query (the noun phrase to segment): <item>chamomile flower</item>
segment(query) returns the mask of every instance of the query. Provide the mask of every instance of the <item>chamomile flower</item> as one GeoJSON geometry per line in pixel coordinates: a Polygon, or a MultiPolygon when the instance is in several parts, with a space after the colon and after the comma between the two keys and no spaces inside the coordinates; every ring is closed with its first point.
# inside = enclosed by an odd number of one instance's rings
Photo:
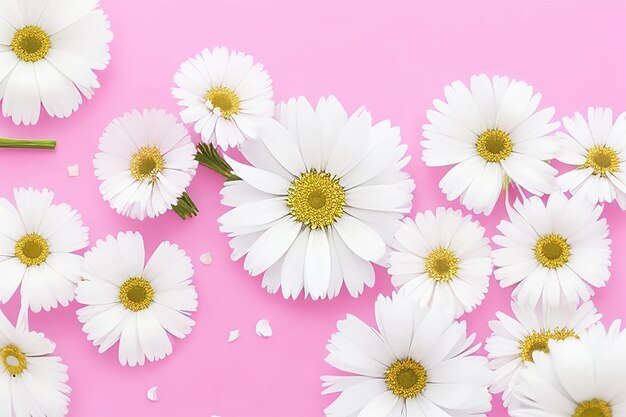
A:
{"type": "Polygon", "coordinates": [[[190,258],[177,245],[162,241],[146,264],[143,237],[138,233],[127,232],[98,241],[95,247],[85,254],[85,280],[80,282],[76,291],[78,302],[86,306],[77,311],[79,320],[83,325],[83,330],[101,353],[107,350],[119,341],[119,362],[123,365],[143,365],[146,360],[157,361],[172,353],[172,344],[168,333],[180,339],[185,338],[191,331],[194,321],[188,316],[197,309],[197,294],[191,280],[193,269],[190,258]]]}
{"type": "Polygon", "coordinates": [[[532,197],[522,202],[518,200],[509,211],[509,220],[502,220],[497,228],[502,234],[493,237],[493,241],[502,248],[493,250],[496,279],[503,288],[518,284],[513,292],[513,297],[534,307],[541,300],[544,306],[556,307],[563,303],[578,304],[580,300],[587,301],[594,292],[592,287],[603,287],[610,276],[611,253],[606,220],[600,217],[602,210],[602,206],[596,206],[580,196],[568,199],[562,194],[556,193],[549,196],[546,204],[538,197],[532,197]]]}
{"type": "Polygon", "coordinates": [[[453,166],[438,184],[450,201],[459,198],[462,205],[477,213],[490,214],[503,190],[507,189],[511,182],[535,195],[547,194],[556,191],[556,170],[547,162],[555,157],[559,148],[558,142],[551,134],[560,124],[550,121],[554,114],[554,108],[537,110],[542,95],[533,93],[533,87],[521,81],[511,80],[506,77],[495,76],[490,80],[485,74],[471,77],[469,90],[461,81],[455,81],[444,89],[447,102],[434,100],[435,110],[429,110],[426,115],[430,123],[424,126],[423,161],[430,167],[453,166]]]}
{"type": "Polygon", "coordinates": [[[471,311],[482,302],[488,289],[490,276],[492,271],[491,249],[483,227],[469,216],[463,216],[460,211],[439,207],[435,213],[429,211],[418,213],[415,219],[405,218],[404,223],[395,234],[395,240],[389,261],[390,265],[389,272],[395,287],[400,287],[417,301],[420,306],[428,306],[434,308],[452,308],[457,318],[465,312],[471,311]]]}
{"type": "Polygon", "coordinates": [[[257,136],[259,120],[274,117],[274,107],[272,81],[262,64],[253,62],[253,57],[240,52],[229,51],[221,46],[211,50],[205,49],[194,57],[182,63],[174,78],[176,86],[172,91],[173,96],[179,100],[178,104],[185,108],[179,113],[184,123],[194,123],[195,132],[200,134],[204,142],[226,149],[239,146],[243,141],[257,136]]]}
{"type": "Polygon", "coordinates": [[[572,118],[564,117],[563,123],[568,133],[561,132],[557,134],[561,139],[562,145],[557,160],[577,167],[559,176],[557,180],[564,191],[569,191],[575,194],[582,194],[593,203],[610,203],[616,200],[622,209],[626,211],[626,173],[623,168],[626,158],[626,113],[621,113],[614,122],[611,108],[590,108],[588,110],[587,122],[579,112],[572,118]]]}
{"type": "Polygon", "coordinates": [[[195,174],[198,163],[195,159],[196,150],[185,127],[176,121],[176,117],[161,110],[151,109],[140,112],[134,110],[111,122],[100,139],[99,151],[94,160],[95,174],[101,182],[100,190],[104,198],[117,213],[136,219],[155,218],[175,206],[195,174]]]}
{"type": "Polygon", "coordinates": [[[84,226],[80,214],[65,203],[52,204],[54,193],[45,189],[39,190],[16,188],[14,192],[15,206],[4,198],[0,198],[0,302],[5,303],[11,298],[20,286],[21,299],[36,313],[42,309],[47,311],[60,305],[67,306],[74,298],[74,292],[76,285],[80,279],[83,262],[81,256],[74,253],[88,246],[88,228],[84,226]]]}
{"type": "Polygon", "coordinates": [[[21,0],[4,0],[0,9],[0,98],[2,102],[2,112],[5,117],[11,117],[15,124],[35,124],[39,120],[41,104],[50,116],[63,118],[71,115],[82,102],[82,95],[89,100],[100,85],[94,70],[106,69],[110,59],[108,44],[113,37],[107,17],[99,7],[98,0],[55,0],[43,1],[21,0]]]}
{"type": "Polygon", "coordinates": [[[394,294],[392,298],[379,296],[375,306],[377,329],[372,328],[354,316],[349,315],[337,324],[338,332],[332,336],[327,347],[329,354],[326,359],[329,364],[348,375],[322,377],[325,393],[340,393],[337,399],[324,410],[327,417],[380,416],[409,417],[439,416],[444,417],[465,416],[484,417],[491,408],[491,396],[488,390],[491,374],[487,366],[487,358],[472,355],[481,346],[473,344],[476,335],[467,336],[465,322],[454,321],[452,315],[441,310],[417,307],[407,296],[394,294]]]}
{"type": "Polygon", "coordinates": [[[244,267],[253,276],[264,274],[263,285],[270,293],[276,293],[280,287],[285,298],[296,298],[302,293],[315,299],[336,296],[344,283],[351,295],[356,296],[363,292],[364,285],[371,286],[375,283],[372,262],[384,264],[389,245],[404,213],[410,211],[414,181],[402,170],[408,161],[405,145],[400,145],[399,130],[386,121],[373,125],[371,115],[362,109],[349,117],[334,96],[320,100],[315,110],[305,98],[293,99],[279,107],[279,122],[269,118],[259,124],[260,140],[245,141],[240,150],[250,163],[243,164],[226,157],[234,172],[242,180],[228,181],[222,191],[223,204],[234,208],[219,218],[220,229],[231,237],[232,259],[236,260],[245,256],[244,267]]]}

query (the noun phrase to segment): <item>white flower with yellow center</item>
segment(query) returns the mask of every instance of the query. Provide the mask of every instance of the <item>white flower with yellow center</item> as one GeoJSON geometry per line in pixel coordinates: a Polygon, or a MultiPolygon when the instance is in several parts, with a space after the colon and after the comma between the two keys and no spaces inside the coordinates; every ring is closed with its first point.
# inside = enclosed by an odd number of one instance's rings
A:
{"type": "Polygon", "coordinates": [[[426,115],[430,123],[424,126],[423,161],[430,167],[453,166],[438,184],[450,201],[460,198],[461,204],[477,213],[490,214],[503,190],[507,189],[511,182],[535,195],[548,194],[556,190],[556,170],[547,162],[556,156],[559,142],[550,134],[559,126],[558,122],[549,123],[554,114],[554,107],[537,111],[541,95],[533,93],[533,87],[521,81],[511,80],[506,77],[494,76],[491,80],[485,75],[472,76],[469,90],[461,81],[455,81],[444,89],[447,102],[434,100],[435,110],[429,110],[426,115]]]}
{"type": "Polygon", "coordinates": [[[504,392],[503,397],[505,405],[509,404],[516,387],[514,380],[515,375],[529,363],[533,363],[533,354],[538,351],[549,352],[549,341],[580,337],[586,330],[599,321],[601,317],[591,301],[577,307],[564,303],[554,308],[545,308],[539,305],[533,308],[515,301],[511,305],[514,317],[501,312],[496,313],[498,320],[490,321],[489,325],[493,333],[486,341],[485,349],[488,353],[490,367],[495,371],[491,390],[495,393],[504,392]]]}
{"type": "Polygon", "coordinates": [[[549,342],[550,353],[537,352],[533,357],[534,361],[518,373],[515,399],[509,408],[510,417],[540,416],[545,417],[626,417],[626,339],[626,332],[620,330],[621,321],[616,321],[607,329],[602,325],[593,326],[578,338],[571,338],[561,341],[553,340],[549,342]]]}
{"type": "Polygon", "coordinates": [[[21,0],[3,0],[0,7],[0,98],[2,102],[2,112],[5,117],[11,117],[14,123],[35,124],[39,118],[41,104],[52,117],[67,117],[77,110],[82,101],[81,94],[90,99],[99,85],[96,74],[92,71],[106,69],[110,59],[108,44],[113,37],[108,19],[99,7],[97,0],[55,0],[43,1],[21,0]]]}
{"type": "Polygon", "coordinates": [[[434,308],[453,309],[457,318],[465,312],[470,312],[482,302],[488,289],[490,276],[492,271],[491,249],[483,227],[469,216],[463,216],[460,210],[447,209],[440,207],[435,212],[429,211],[417,214],[415,220],[405,218],[404,223],[395,234],[395,240],[389,262],[393,285],[401,288],[417,301],[420,306],[428,306],[434,308]]]}
{"type": "Polygon", "coordinates": [[[472,355],[481,345],[472,345],[476,335],[467,336],[465,323],[453,320],[452,315],[442,310],[417,307],[407,296],[395,294],[391,298],[379,296],[375,306],[377,329],[372,328],[354,316],[349,315],[337,324],[338,332],[331,337],[326,360],[332,366],[351,375],[322,377],[325,393],[340,393],[337,399],[324,410],[327,417],[379,417],[383,416],[404,417],[422,417],[431,416],[450,417],[461,416],[484,417],[491,408],[491,396],[488,390],[491,374],[485,357],[472,355]]]}
{"type": "Polygon", "coordinates": [[[55,349],[55,344],[48,339],[41,333],[32,332],[27,330],[23,322],[14,327],[0,309],[0,417],[28,417],[32,416],[53,417],[62,417],[68,413],[70,387],[66,384],[68,380],[67,366],[62,363],[60,358],[52,355],[55,349]]]}
{"type": "Polygon", "coordinates": [[[152,218],[160,215],[175,206],[194,176],[198,163],[195,159],[196,149],[184,125],[177,123],[176,117],[161,110],[151,109],[140,112],[134,110],[111,122],[100,139],[99,151],[94,160],[95,174],[102,182],[100,190],[105,200],[120,214],[136,219],[152,218]]]}
{"type": "Polygon", "coordinates": [[[73,253],[88,246],[88,228],[84,226],[80,214],[65,203],[52,204],[54,193],[47,190],[39,190],[16,188],[14,192],[15,206],[5,199],[0,197],[0,302],[5,303],[10,299],[20,286],[21,298],[35,313],[43,309],[47,311],[60,305],[67,306],[74,298],[74,290],[80,278],[83,261],[81,256],[73,253]]]}
{"type": "Polygon", "coordinates": [[[194,57],[182,63],[174,79],[177,87],[172,90],[173,96],[179,100],[178,104],[185,108],[179,113],[184,123],[194,123],[194,130],[200,134],[204,142],[226,149],[239,146],[243,141],[257,136],[259,120],[274,117],[274,107],[272,81],[262,64],[254,62],[250,55],[218,47],[211,50],[205,49],[194,57]]]}
{"type": "Polygon", "coordinates": [[[159,245],[146,264],[143,237],[138,233],[126,232],[98,241],[95,247],[85,254],[85,265],[84,280],[79,283],[76,291],[78,303],[87,305],[76,312],[88,338],[102,353],[119,341],[119,362],[123,365],[143,365],[146,360],[157,361],[172,353],[172,344],[168,333],[181,339],[189,335],[195,322],[188,316],[197,309],[197,293],[191,281],[193,267],[190,258],[176,245],[166,241],[159,245]]]}
{"type": "Polygon", "coordinates": [[[371,115],[362,109],[349,117],[334,96],[320,101],[315,110],[305,98],[293,99],[279,107],[279,122],[269,119],[259,125],[260,140],[245,141],[240,150],[251,165],[243,164],[227,158],[234,172],[242,180],[228,181],[222,191],[224,205],[235,207],[219,219],[220,229],[231,237],[234,261],[245,256],[244,268],[253,276],[264,273],[263,286],[272,294],[281,288],[283,296],[296,298],[303,292],[315,299],[336,296],[344,283],[351,295],[356,296],[363,292],[364,285],[373,286],[374,272],[371,262],[384,263],[389,245],[404,213],[410,212],[414,182],[402,169],[410,159],[405,156],[406,146],[400,144],[399,130],[386,121],[373,125],[371,115]]]}
{"type": "Polygon", "coordinates": [[[513,297],[534,307],[541,300],[543,305],[556,307],[563,303],[578,304],[580,300],[587,301],[594,292],[592,287],[603,287],[610,276],[611,252],[606,220],[600,217],[603,207],[594,205],[584,198],[575,196],[569,200],[562,194],[556,193],[549,196],[546,204],[538,197],[533,197],[523,202],[517,200],[509,211],[509,221],[503,220],[497,227],[502,234],[493,237],[493,242],[502,247],[493,251],[496,278],[503,288],[518,284],[512,293],[513,297]]]}

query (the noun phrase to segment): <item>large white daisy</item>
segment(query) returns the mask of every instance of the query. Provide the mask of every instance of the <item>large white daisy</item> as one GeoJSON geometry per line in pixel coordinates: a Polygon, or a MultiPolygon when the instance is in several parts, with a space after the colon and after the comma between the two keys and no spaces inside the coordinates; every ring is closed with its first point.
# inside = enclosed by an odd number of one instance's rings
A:
{"type": "Polygon", "coordinates": [[[179,100],[178,104],[184,108],[179,115],[185,123],[194,123],[194,130],[201,135],[203,141],[225,149],[238,146],[245,140],[257,137],[259,120],[274,117],[274,107],[272,81],[262,64],[253,62],[253,57],[240,52],[229,51],[221,46],[211,50],[205,49],[194,57],[182,63],[174,79],[177,87],[172,89],[173,96],[179,100]]]}
{"type": "Polygon", "coordinates": [[[516,391],[516,400],[509,409],[511,417],[527,417],[531,416],[552,417],[626,417],[626,332],[620,330],[621,321],[616,321],[606,330],[603,325],[594,326],[578,339],[549,342],[550,354],[539,352],[534,355],[534,363],[529,364],[527,368],[520,371],[516,391]]]}
{"type": "Polygon", "coordinates": [[[65,203],[51,204],[55,194],[45,189],[39,190],[14,188],[15,206],[4,198],[0,198],[0,302],[5,303],[11,298],[21,284],[21,299],[35,312],[55,308],[60,304],[66,307],[74,298],[74,290],[80,278],[83,262],[82,257],[74,253],[88,246],[88,228],[84,226],[80,214],[65,203]]]}
{"type": "Polygon", "coordinates": [[[472,355],[481,346],[473,344],[476,335],[467,336],[465,322],[454,321],[451,314],[439,309],[418,308],[408,297],[394,294],[392,298],[379,296],[375,308],[378,329],[372,328],[354,316],[349,315],[337,324],[338,332],[333,335],[327,348],[330,353],[325,360],[332,366],[351,375],[323,377],[325,393],[340,393],[339,397],[325,409],[326,416],[331,417],[473,417],[484,416],[491,408],[491,396],[488,390],[491,374],[487,365],[487,358],[472,355]]]}
{"type": "Polygon", "coordinates": [[[395,287],[400,287],[415,299],[420,306],[429,306],[433,308],[453,308],[456,317],[471,311],[482,302],[488,289],[492,268],[491,251],[488,238],[484,237],[485,229],[476,221],[472,221],[471,216],[463,216],[460,210],[447,209],[440,207],[435,212],[429,211],[417,214],[415,220],[405,218],[404,223],[395,234],[394,250],[389,259],[392,282],[395,287]]]}
{"type": "Polygon", "coordinates": [[[195,174],[198,163],[195,159],[196,150],[185,126],[177,122],[175,116],[167,113],[163,110],[151,109],[140,112],[134,110],[111,122],[100,139],[99,151],[94,160],[95,174],[102,182],[100,190],[105,200],[120,214],[136,219],[140,219],[157,217],[173,207],[185,191],[195,174]]]}
{"type": "Polygon", "coordinates": [[[515,301],[511,305],[514,317],[501,312],[495,313],[498,319],[488,322],[493,334],[486,341],[485,349],[488,353],[490,367],[495,371],[491,390],[495,393],[504,392],[503,396],[504,404],[508,405],[516,386],[514,378],[518,371],[533,361],[533,353],[537,351],[549,352],[549,340],[564,340],[570,338],[577,338],[593,325],[599,321],[601,317],[591,301],[577,307],[564,303],[554,308],[545,308],[539,305],[533,308],[515,301]]]}
{"type": "Polygon", "coordinates": [[[11,117],[14,123],[35,124],[39,118],[41,104],[50,116],[67,117],[77,110],[82,101],[82,95],[89,99],[93,96],[94,90],[100,86],[93,70],[102,70],[106,68],[110,59],[108,44],[113,37],[107,17],[99,7],[98,0],[52,0],[44,1],[22,0],[1,0],[0,5],[0,98],[2,102],[2,112],[5,117],[11,117]]]}
{"type": "Polygon", "coordinates": [[[517,284],[512,296],[534,307],[541,299],[543,304],[555,307],[564,302],[576,305],[580,300],[587,301],[594,292],[592,287],[603,287],[610,276],[611,253],[606,220],[600,217],[602,210],[602,206],[595,206],[587,200],[576,196],[569,200],[562,194],[556,193],[549,196],[546,204],[538,197],[532,197],[522,202],[518,200],[509,211],[509,220],[503,220],[497,227],[502,234],[493,237],[493,242],[502,247],[493,251],[496,278],[502,287],[507,287],[517,284]]]}
{"type": "Polygon", "coordinates": [[[461,204],[477,213],[490,214],[503,190],[507,190],[510,181],[536,195],[542,195],[556,191],[556,170],[547,162],[555,157],[558,150],[558,142],[551,134],[560,124],[550,121],[554,114],[554,108],[537,110],[542,95],[533,93],[533,87],[521,81],[511,80],[506,77],[494,76],[491,80],[485,75],[472,76],[469,90],[461,81],[455,81],[444,89],[447,102],[434,100],[435,110],[429,110],[426,115],[430,123],[424,126],[423,159],[427,166],[453,166],[438,185],[450,201],[460,197],[461,204]]]}
{"type": "Polygon", "coordinates": [[[235,207],[219,219],[220,229],[231,237],[232,257],[234,261],[245,256],[244,268],[253,276],[264,273],[263,286],[273,294],[281,287],[283,296],[297,298],[302,291],[314,299],[336,296],[344,282],[350,294],[356,297],[363,291],[364,284],[372,287],[375,275],[371,263],[384,263],[387,249],[404,213],[410,211],[414,182],[402,169],[408,162],[405,145],[400,145],[399,129],[392,127],[387,120],[372,126],[371,114],[361,109],[349,117],[334,96],[320,101],[315,110],[304,97],[284,103],[278,109],[280,123],[269,118],[259,125],[260,140],[246,141],[240,149],[251,165],[240,163],[228,158],[234,172],[241,180],[227,182],[222,192],[224,205],[235,207]]]}
{"type": "Polygon", "coordinates": [[[569,191],[575,194],[580,193],[594,203],[610,203],[616,200],[622,209],[626,211],[626,113],[620,114],[614,122],[612,110],[608,108],[590,108],[588,110],[588,123],[579,112],[572,118],[564,117],[563,123],[568,133],[560,132],[556,134],[561,138],[561,150],[556,159],[577,168],[558,176],[557,180],[563,191],[569,191]]]}

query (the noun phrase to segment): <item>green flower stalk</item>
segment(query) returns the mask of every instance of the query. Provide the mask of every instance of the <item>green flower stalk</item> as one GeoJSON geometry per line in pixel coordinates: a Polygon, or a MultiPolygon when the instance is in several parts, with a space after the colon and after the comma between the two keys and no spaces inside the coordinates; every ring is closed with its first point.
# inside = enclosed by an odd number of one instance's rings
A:
{"type": "Polygon", "coordinates": [[[10,148],[33,149],[54,150],[56,147],[56,140],[24,140],[20,139],[0,138],[0,148],[10,148]]]}

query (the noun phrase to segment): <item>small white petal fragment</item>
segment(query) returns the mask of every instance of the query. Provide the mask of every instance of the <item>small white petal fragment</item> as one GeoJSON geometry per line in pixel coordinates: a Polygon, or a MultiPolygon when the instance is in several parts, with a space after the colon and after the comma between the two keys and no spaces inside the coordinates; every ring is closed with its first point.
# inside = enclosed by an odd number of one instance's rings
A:
{"type": "Polygon", "coordinates": [[[73,177],[78,177],[79,175],[79,166],[78,164],[74,164],[67,167],[68,176],[73,177]]]}
{"type": "Polygon", "coordinates": [[[203,254],[200,257],[200,262],[205,265],[209,265],[212,263],[213,259],[213,257],[211,253],[208,252],[203,254]]]}
{"type": "Polygon", "coordinates": [[[149,400],[154,402],[158,400],[157,396],[157,392],[158,386],[153,386],[155,387],[151,387],[147,392],[147,397],[149,400]]]}
{"type": "Polygon", "coordinates": [[[262,319],[257,322],[256,327],[256,332],[258,336],[264,338],[268,338],[272,336],[273,332],[269,322],[267,319],[262,319]]]}
{"type": "Polygon", "coordinates": [[[240,333],[239,329],[234,329],[229,332],[229,336],[227,341],[230,343],[235,341],[236,340],[240,337],[240,333]]]}

